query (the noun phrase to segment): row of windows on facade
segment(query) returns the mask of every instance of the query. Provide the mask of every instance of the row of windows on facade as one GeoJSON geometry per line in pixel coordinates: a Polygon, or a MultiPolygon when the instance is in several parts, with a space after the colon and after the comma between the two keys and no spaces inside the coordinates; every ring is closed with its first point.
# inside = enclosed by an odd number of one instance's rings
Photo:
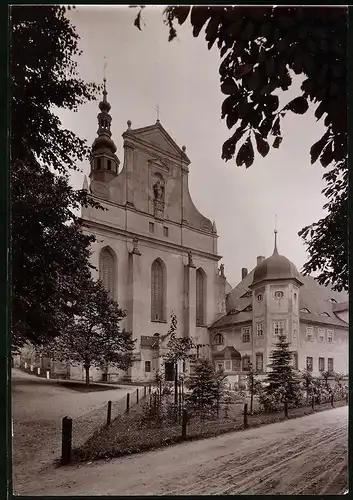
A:
{"type": "MultiPolygon", "coordinates": [[[[165,265],[162,260],[158,258],[153,263],[151,269],[151,321],[164,322],[166,319],[166,287],[167,281],[165,265]]],[[[115,260],[112,251],[105,247],[100,253],[99,266],[99,276],[103,283],[103,285],[113,299],[114,298],[115,268],[115,260]]],[[[196,269],[196,326],[204,326],[206,322],[205,316],[206,310],[205,304],[206,300],[206,275],[202,268],[196,269]]]]}
{"type": "MultiPolygon", "coordinates": [[[[217,369],[223,369],[226,371],[239,371],[240,367],[240,360],[228,360],[224,361],[217,361],[217,369]]],[[[325,357],[318,357],[318,371],[323,372],[327,369],[327,371],[332,372],[334,369],[334,358],[327,358],[327,367],[326,369],[325,362],[325,357]]],[[[251,361],[250,356],[246,355],[241,358],[242,371],[249,371],[251,367],[251,361]]],[[[263,353],[256,353],[256,362],[255,366],[258,373],[263,371],[263,353]]],[[[295,370],[298,370],[298,352],[292,352],[292,365],[295,370]]],[[[309,371],[313,371],[313,357],[306,357],[306,369],[309,371]]]]}
{"type": "MultiPolygon", "coordinates": [[[[327,330],[322,328],[318,328],[318,341],[321,342],[333,343],[333,330],[327,330]]],[[[279,335],[283,335],[285,332],[285,321],[273,321],[273,334],[278,336],[279,335]]],[[[251,342],[252,327],[243,327],[241,330],[241,334],[242,342],[245,343],[251,342]]],[[[263,323],[256,323],[256,335],[259,339],[264,337],[264,327],[263,323]]],[[[306,327],[306,339],[309,341],[315,341],[314,329],[313,327],[306,327]]],[[[223,335],[218,333],[214,337],[214,344],[219,345],[224,345],[224,339],[223,335]]],[[[297,334],[297,330],[293,329],[293,334],[294,338],[297,334]]]]}
{"type": "MultiPolygon", "coordinates": [[[[233,371],[239,371],[241,366],[243,371],[249,371],[251,367],[251,359],[249,355],[244,355],[241,360],[234,360],[216,361],[216,367],[218,370],[233,371]]],[[[327,358],[327,369],[325,365],[325,357],[318,357],[318,371],[323,372],[326,370],[330,372],[334,372],[334,358],[327,358]]],[[[257,372],[263,372],[263,353],[256,353],[256,362],[255,366],[257,372]]],[[[306,369],[309,371],[313,371],[313,357],[306,357],[306,369]]],[[[298,353],[293,351],[293,360],[292,364],[294,369],[298,371],[298,353]]],[[[151,372],[151,361],[145,361],[145,372],[151,372]]],[[[184,373],[186,370],[186,365],[184,361],[182,369],[184,373]]]]}
{"type": "MultiPolygon", "coordinates": [[[[332,358],[327,358],[327,368],[325,366],[325,358],[323,357],[319,357],[318,360],[318,371],[323,372],[327,369],[327,371],[332,372],[334,371],[334,359],[332,358]]],[[[314,362],[313,357],[307,357],[306,360],[306,368],[309,372],[313,370],[314,362]]]]}
{"type": "MultiPolygon", "coordinates": [[[[155,231],[155,224],[153,222],[149,222],[149,232],[153,234],[155,231]]],[[[163,236],[165,237],[169,237],[169,228],[165,226],[163,228],[163,236]]]]}

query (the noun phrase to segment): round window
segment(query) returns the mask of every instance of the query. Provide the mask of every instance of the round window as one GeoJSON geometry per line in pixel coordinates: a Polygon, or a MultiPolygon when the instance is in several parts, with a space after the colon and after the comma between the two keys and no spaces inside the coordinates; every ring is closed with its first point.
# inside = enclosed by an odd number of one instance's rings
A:
{"type": "Polygon", "coordinates": [[[276,291],[274,295],[276,299],[280,299],[283,298],[284,294],[283,291],[276,291]]]}
{"type": "Polygon", "coordinates": [[[257,300],[260,301],[262,301],[262,294],[258,294],[257,296],[257,300]]]}

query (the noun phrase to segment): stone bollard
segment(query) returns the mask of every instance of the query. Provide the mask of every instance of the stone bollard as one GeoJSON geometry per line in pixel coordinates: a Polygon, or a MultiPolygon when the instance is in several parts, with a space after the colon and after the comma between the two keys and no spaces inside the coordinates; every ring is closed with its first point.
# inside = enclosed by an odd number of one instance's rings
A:
{"type": "Polygon", "coordinates": [[[34,368],[32,364],[30,366],[30,371],[33,372],[34,368]]]}
{"type": "Polygon", "coordinates": [[[27,369],[28,367],[27,362],[24,363],[24,368],[27,369]]]}
{"type": "Polygon", "coordinates": [[[46,378],[49,379],[50,379],[50,372],[48,369],[46,372],[46,378]]]}
{"type": "Polygon", "coordinates": [[[37,370],[37,374],[40,375],[40,367],[38,367],[37,370]]]}

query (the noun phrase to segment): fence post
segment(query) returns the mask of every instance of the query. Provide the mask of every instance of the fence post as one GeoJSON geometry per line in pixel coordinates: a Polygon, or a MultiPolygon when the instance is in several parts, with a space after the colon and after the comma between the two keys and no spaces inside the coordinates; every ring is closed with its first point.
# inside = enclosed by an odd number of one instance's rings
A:
{"type": "Polygon", "coordinates": [[[182,416],[182,439],[186,439],[187,419],[188,419],[187,410],[185,409],[183,409],[182,416]]]}
{"type": "Polygon", "coordinates": [[[284,410],[285,418],[288,418],[288,402],[286,401],[284,401],[284,410]]]}
{"type": "Polygon", "coordinates": [[[149,386],[149,394],[151,394],[151,383],[149,386]]]}
{"type": "Polygon", "coordinates": [[[331,397],[331,406],[334,407],[334,395],[332,392],[331,397]]]}
{"type": "Polygon", "coordinates": [[[110,426],[111,422],[111,415],[112,405],[112,401],[108,401],[107,416],[107,426],[110,426]]]}
{"type": "Polygon", "coordinates": [[[72,444],[72,418],[66,416],[62,420],[62,442],[61,465],[65,465],[71,462],[72,444]]]}
{"type": "Polygon", "coordinates": [[[147,388],[148,387],[144,386],[144,398],[146,398],[147,392],[147,388]]]}
{"type": "Polygon", "coordinates": [[[130,394],[129,392],[126,396],[126,413],[129,413],[130,403],[130,394]]]}
{"type": "Polygon", "coordinates": [[[248,428],[248,405],[246,402],[244,405],[244,428],[248,428]]]}
{"type": "Polygon", "coordinates": [[[40,375],[40,367],[38,367],[37,370],[37,374],[40,375]]]}
{"type": "Polygon", "coordinates": [[[139,401],[139,388],[137,388],[136,393],[136,402],[138,405],[139,401]]]}

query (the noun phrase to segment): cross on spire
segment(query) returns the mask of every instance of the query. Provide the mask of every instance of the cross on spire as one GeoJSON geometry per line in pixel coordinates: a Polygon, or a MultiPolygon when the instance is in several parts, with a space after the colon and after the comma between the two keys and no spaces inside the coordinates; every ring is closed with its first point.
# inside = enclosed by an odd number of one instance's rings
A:
{"type": "Polygon", "coordinates": [[[157,105],[155,109],[157,113],[157,122],[161,121],[160,120],[160,108],[158,104],[157,105]]]}
{"type": "Polygon", "coordinates": [[[275,237],[274,248],[274,253],[278,253],[277,246],[277,232],[278,234],[277,225],[278,218],[276,213],[275,215],[275,226],[274,233],[275,237]]]}
{"type": "Polygon", "coordinates": [[[105,82],[106,80],[106,75],[107,61],[105,56],[104,55],[104,59],[103,74],[103,78],[105,82]]]}

